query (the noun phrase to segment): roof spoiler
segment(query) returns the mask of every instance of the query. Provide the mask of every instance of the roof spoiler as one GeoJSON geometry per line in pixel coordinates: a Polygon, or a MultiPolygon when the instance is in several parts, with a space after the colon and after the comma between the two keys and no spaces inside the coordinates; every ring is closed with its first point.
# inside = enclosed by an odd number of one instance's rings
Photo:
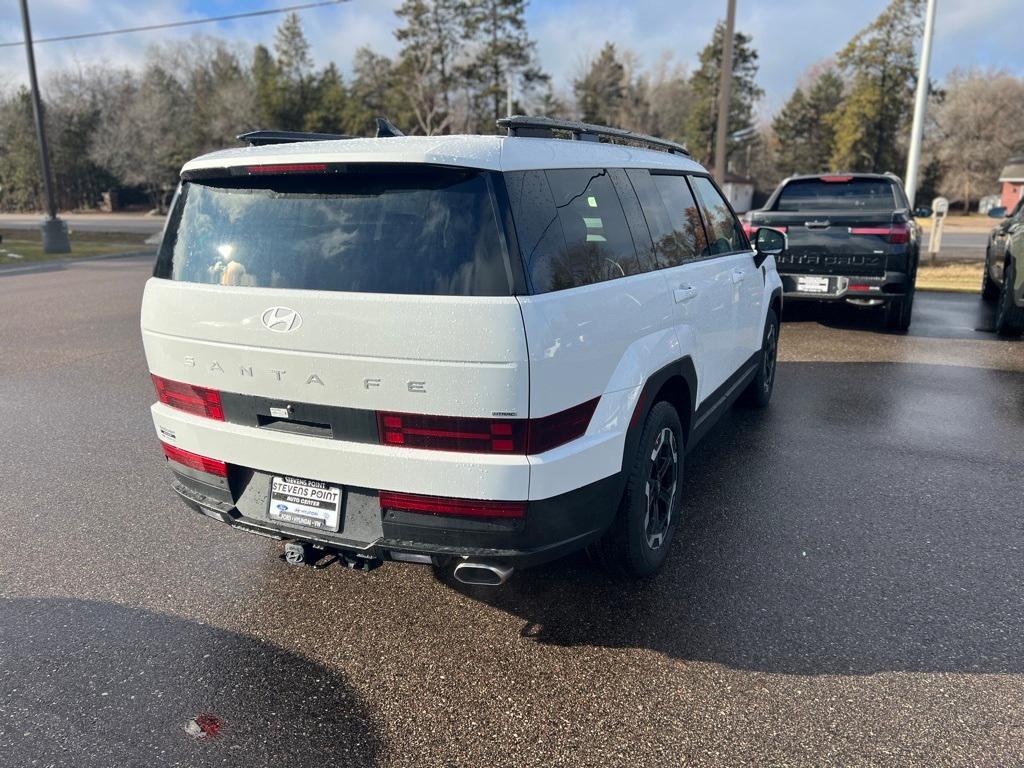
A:
{"type": "Polygon", "coordinates": [[[270,130],[258,130],[237,135],[235,139],[245,142],[250,146],[260,146],[300,142],[338,140],[351,139],[356,137],[343,134],[270,130]]]}
{"type": "Polygon", "coordinates": [[[683,155],[690,157],[690,153],[684,145],[664,139],[617,128],[567,120],[561,120],[540,116],[536,117],[517,115],[497,120],[497,125],[507,129],[509,136],[544,138],[554,138],[555,132],[568,133],[573,140],[599,142],[602,138],[645,145],[646,147],[683,155]]]}
{"type": "MultiPolygon", "coordinates": [[[[245,142],[250,146],[261,146],[301,142],[343,140],[358,138],[352,135],[329,133],[270,130],[257,130],[236,135],[237,140],[245,142]]],[[[376,117],[375,122],[376,127],[375,138],[404,136],[403,132],[385,117],[376,117]]]]}

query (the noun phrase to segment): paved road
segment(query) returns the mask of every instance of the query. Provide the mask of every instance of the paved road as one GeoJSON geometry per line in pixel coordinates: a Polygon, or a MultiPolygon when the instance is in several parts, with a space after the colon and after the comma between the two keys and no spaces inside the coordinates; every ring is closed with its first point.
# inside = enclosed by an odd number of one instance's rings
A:
{"type": "MultiPolygon", "coordinates": [[[[71,231],[76,231],[145,234],[154,234],[162,231],[164,223],[164,216],[146,216],[135,214],[61,214],[71,231]]],[[[42,219],[41,214],[0,214],[0,229],[38,230],[42,219]]]]}
{"type": "Polygon", "coordinates": [[[136,313],[149,262],[124,258],[0,276],[0,306],[4,307],[0,385],[0,463],[5,528],[0,547],[0,763],[11,766],[412,765],[578,766],[831,765],[1007,766],[1024,764],[1024,518],[1021,514],[1024,418],[1024,343],[994,341],[973,297],[921,296],[912,336],[878,334],[870,314],[836,311],[821,321],[796,311],[785,326],[776,400],[767,412],[734,411],[689,460],[688,513],[666,572],[646,585],[609,582],[578,558],[516,575],[504,590],[455,588],[421,567],[388,565],[370,574],[288,568],[277,557],[277,546],[187,513],[170,492],[146,409],[153,398],[140,347],[136,313]],[[197,741],[184,730],[195,719],[218,736],[197,741]]]}

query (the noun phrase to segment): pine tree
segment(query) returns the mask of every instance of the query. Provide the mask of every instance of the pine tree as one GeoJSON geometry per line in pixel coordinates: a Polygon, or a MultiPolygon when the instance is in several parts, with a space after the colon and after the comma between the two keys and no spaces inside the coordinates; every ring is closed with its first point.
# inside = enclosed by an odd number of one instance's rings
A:
{"type": "Polygon", "coordinates": [[[617,57],[614,43],[607,42],[596,58],[592,60],[586,73],[580,78],[574,81],[574,91],[576,98],[578,111],[585,122],[614,125],[619,121],[620,112],[626,95],[625,68],[617,57]]]}
{"type": "Polygon", "coordinates": [[[276,106],[276,122],[280,128],[288,130],[301,130],[306,122],[307,114],[314,109],[313,96],[313,65],[309,51],[309,44],[304,34],[298,15],[294,12],[287,15],[276,31],[274,45],[274,102],[276,106]]]}
{"type": "Polygon", "coordinates": [[[496,132],[494,121],[504,116],[507,84],[511,79],[519,96],[530,96],[550,79],[535,63],[535,43],[530,40],[525,23],[526,0],[472,0],[468,5],[465,22],[465,33],[475,49],[469,60],[461,69],[470,101],[470,118],[476,125],[466,126],[482,132],[496,132]]]}
{"type": "Polygon", "coordinates": [[[855,171],[888,171],[900,168],[904,159],[903,145],[912,112],[917,69],[915,43],[921,36],[923,0],[893,0],[875,21],[856,35],[838,55],[838,63],[847,81],[847,94],[835,119],[835,144],[832,160],[835,168],[855,171]]]}
{"type": "Polygon", "coordinates": [[[312,90],[312,106],[305,116],[304,129],[308,131],[332,133],[340,133],[344,131],[345,114],[348,103],[348,97],[341,74],[332,61],[316,78],[312,90]]]}
{"type": "Polygon", "coordinates": [[[403,45],[398,57],[397,75],[400,87],[409,101],[420,131],[427,134],[443,132],[451,121],[453,93],[457,85],[455,61],[459,51],[462,34],[466,24],[468,6],[466,0],[405,0],[395,14],[405,22],[394,34],[403,45]]]}
{"type": "MultiPolygon", "coordinates": [[[[699,58],[701,64],[690,80],[694,102],[685,126],[685,136],[688,146],[695,156],[704,161],[711,162],[716,139],[718,91],[724,38],[724,23],[719,22],[716,26],[711,42],[703,49],[699,58]]],[[[763,95],[763,90],[757,86],[755,79],[758,71],[758,54],[751,45],[752,37],[737,31],[734,36],[733,55],[733,77],[729,115],[729,134],[752,127],[753,106],[763,95]]],[[[738,146],[730,141],[726,150],[730,153],[738,146]]]]}
{"type": "Polygon", "coordinates": [[[772,126],[779,143],[778,160],[778,170],[784,175],[825,172],[831,169],[831,161],[834,145],[833,124],[837,110],[842,101],[842,80],[833,69],[825,69],[805,92],[804,87],[798,87],[789,100],[773,121],[772,126]]]}

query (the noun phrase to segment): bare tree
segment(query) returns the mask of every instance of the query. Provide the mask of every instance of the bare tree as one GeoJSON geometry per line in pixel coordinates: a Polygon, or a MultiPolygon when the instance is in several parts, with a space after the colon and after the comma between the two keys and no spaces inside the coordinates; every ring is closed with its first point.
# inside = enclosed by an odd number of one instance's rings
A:
{"type": "Polygon", "coordinates": [[[964,211],[968,213],[970,202],[982,192],[994,188],[999,172],[1009,157],[1024,150],[1024,134],[1014,128],[1024,124],[1024,81],[1001,71],[955,71],[949,76],[944,97],[936,112],[934,148],[943,170],[942,187],[949,197],[963,201],[964,211]]]}

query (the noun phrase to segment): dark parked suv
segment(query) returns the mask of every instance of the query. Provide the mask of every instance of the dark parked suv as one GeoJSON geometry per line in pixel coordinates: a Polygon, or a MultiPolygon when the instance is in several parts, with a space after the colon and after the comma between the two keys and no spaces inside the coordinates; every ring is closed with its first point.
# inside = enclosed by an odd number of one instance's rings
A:
{"type": "Polygon", "coordinates": [[[899,178],[891,174],[851,173],[792,177],[782,181],[762,209],[748,213],[745,225],[751,238],[764,226],[788,232],[788,249],[776,259],[787,300],[845,302],[863,306],[884,306],[886,328],[905,330],[910,326],[920,246],[920,234],[899,178]]]}

